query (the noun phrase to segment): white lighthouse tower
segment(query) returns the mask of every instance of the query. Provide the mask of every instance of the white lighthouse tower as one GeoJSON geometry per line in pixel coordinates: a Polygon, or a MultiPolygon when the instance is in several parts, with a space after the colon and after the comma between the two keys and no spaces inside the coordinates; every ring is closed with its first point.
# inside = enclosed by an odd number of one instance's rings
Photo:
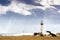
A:
{"type": "Polygon", "coordinates": [[[43,24],[44,26],[43,21],[42,19],[40,24],[41,26],[40,25],[41,29],[40,27],[41,30],[41,36],[43,36],[43,24]]]}

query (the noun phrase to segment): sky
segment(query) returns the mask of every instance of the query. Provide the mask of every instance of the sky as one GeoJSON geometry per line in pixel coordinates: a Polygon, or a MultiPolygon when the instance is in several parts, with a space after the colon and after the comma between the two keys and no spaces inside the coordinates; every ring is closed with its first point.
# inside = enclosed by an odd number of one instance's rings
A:
{"type": "Polygon", "coordinates": [[[54,33],[56,33],[60,32],[60,1],[58,0],[52,0],[54,1],[50,0],[0,0],[0,33],[24,33],[22,32],[27,33],[41,32],[40,31],[41,25],[40,24],[42,19],[44,24],[43,27],[43,33],[46,33],[46,31],[50,31],[54,33]]]}

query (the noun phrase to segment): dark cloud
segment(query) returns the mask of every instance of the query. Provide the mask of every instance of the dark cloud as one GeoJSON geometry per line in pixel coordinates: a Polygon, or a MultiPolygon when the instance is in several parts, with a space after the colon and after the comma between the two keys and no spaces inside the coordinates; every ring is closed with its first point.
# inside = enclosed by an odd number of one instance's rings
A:
{"type": "Polygon", "coordinates": [[[4,6],[8,6],[11,2],[11,0],[0,0],[0,5],[4,6]]]}
{"type": "MultiPolygon", "coordinates": [[[[25,3],[26,4],[38,6],[43,6],[39,3],[36,3],[35,0],[15,0],[20,3],[25,3]]],[[[0,5],[7,6],[11,3],[12,0],[0,0],[0,5]]]]}
{"type": "Polygon", "coordinates": [[[60,5],[51,5],[53,6],[59,10],[60,10],[60,5]]]}
{"type": "Polygon", "coordinates": [[[43,6],[39,3],[36,3],[35,0],[17,0],[15,1],[20,2],[32,5],[39,6],[43,6]]]}

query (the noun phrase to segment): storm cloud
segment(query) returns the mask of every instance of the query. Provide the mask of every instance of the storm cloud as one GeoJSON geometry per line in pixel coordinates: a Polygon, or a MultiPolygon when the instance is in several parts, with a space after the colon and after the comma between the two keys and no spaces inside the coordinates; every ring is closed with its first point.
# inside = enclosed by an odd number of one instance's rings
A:
{"type": "Polygon", "coordinates": [[[16,0],[17,2],[21,2],[27,4],[38,6],[43,6],[38,2],[37,1],[39,0],[35,1],[37,0],[16,0]]]}
{"type": "Polygon", "coordinates": [[[40,3],[36,2],[36,0],[0,0],[0,5],[5,6],[9,6],[7,5],[11,4],[12,1],[18,2],[19,3],[23,3],[36,6],[42,6],[40,3]]]}
{"type": "Polygon", "coordinates": [[[11,0],[0,0],[0,5],[4,6],[8,6],[11,2],[11,0]]]}

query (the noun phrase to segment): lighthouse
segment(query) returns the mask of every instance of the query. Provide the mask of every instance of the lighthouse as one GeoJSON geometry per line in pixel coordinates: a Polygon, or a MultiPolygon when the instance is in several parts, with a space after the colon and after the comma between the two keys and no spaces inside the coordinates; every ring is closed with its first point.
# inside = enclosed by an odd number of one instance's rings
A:
{"type": "Polygon", "coordinates": [[[44,26],[43,21],[42,19],[40,24],[41,26],[40,25],[41,29],[40,27],[41,30],[41,36],[43,36],[43,24],[44,26]]]}

